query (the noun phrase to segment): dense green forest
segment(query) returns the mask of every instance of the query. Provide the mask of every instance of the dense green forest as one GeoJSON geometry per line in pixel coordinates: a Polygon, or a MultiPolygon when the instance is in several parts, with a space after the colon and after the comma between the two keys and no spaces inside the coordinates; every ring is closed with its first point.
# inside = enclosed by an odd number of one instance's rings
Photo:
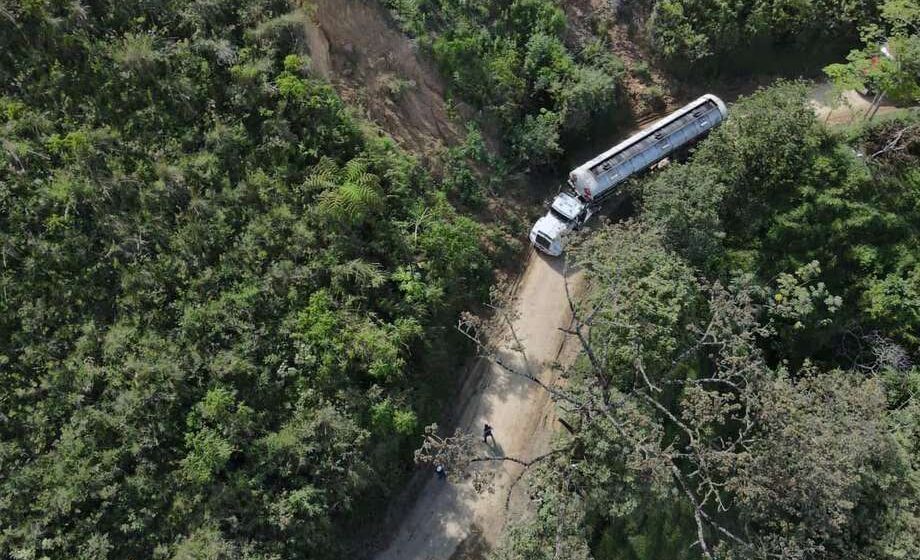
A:
{"type": "Polygon", "coordinates": [[[808,56],[809,51],[820,48],[827,42],[845,45],[858,37],[859,27],[877,19],[879,2],[875,0],[752,0],[729,2],[714,0],[655,0],[654,2],[626,1],[632,10],[641,11],[650,10],[646,25],[647,35],[658,56],[675,66],[709,60],[725,63],[743,53],[760,51],[761,55],[780,45],[793,48],[801,56],[808,56]]]}
{"type": "Polygon", "coordinates": [[[909,113],[842,132],[831,132],[814,117],[805,85],[787,82],[741,99],[731,107],[731,119],[704,141],[686,163],[673,165],[635,185],[641,208],[636,219],[591,231],[569,259],[587,273],[588,292],[577,304],[576,331],[583,343],[582,357],[566,374],[570,386],[556,399],[573,429],[557,439],[558,454],[537,470],[539,514],[534,521],[514,528],[495,559],[567,557],[634,560],[656,558],[912,558],[920,554],[920,404],[913,399],[920,387],[920,368],[913,364],[920,342],[920,113],[909,113]]]}
{"type": "Polygon", "coordinates": [[[447,329],[459,310],[474,304],[488,288],[491,274],[490,231],[454,211],[445,192],[417,163],[350,114],[329,85],[311,76],[309,58],[299,55],[302,25],[309,13],[278,0],[189,2],[136,0],[68,2],[0,2],[0,473],[0,556],[7,558],[336,558],[351,542],[339,533],[402,481],[423,420],[436,418],[442,391],[451,388],[450,373],[462,356],[447,329]]]}
{"type": "MultiPolygon", "coordinates": [[[[303,34],[312,10],[309,0],[0,0],[0,557],[18,559],[314,559],[355,557],[408,476],[426,424],[442,419],[461,365],[476,348],[453,328],[461,311],[483,309],[498,266],[515,255],[505,224],[483,222],[484,181],[501,181],[506,170],[549,169],[595,120],[630,111],[621,87],[626,73],[603,25],[574,34],[562,0],[377,0],[442,72],[450,98],[479,110],[467,144],[446,150],[429,170],[346,104],[313,70],[303,34]],[[501,138],[502,154],[487,154],[482,133],[501,138]]],[[[555,436],[553,451],[527,467],[534,515],[508,528],[493,559],[920,559],[920,221],[920,115],[915,108],[833,129],[814,116],[806,83],[787,81],[736,100],[721,128],[669,165],[627,185],[636,212],[618,224],[599,220],[579,234],[566,259],[585,276],[571,328],[583,350],[552,395],[566,427],[555,436]]],[[[920,102],[920,10],[914,0],[626,0],[612,3],[650,50],[649,62],[678,74],[703,68],[716,77],[736,54],[833,48],[843,54],[825,71],[839,88],[878,91],[904,106],[920,102]],[[879,58],[883,44],[893,47],[897,58],[879,58]]]]}

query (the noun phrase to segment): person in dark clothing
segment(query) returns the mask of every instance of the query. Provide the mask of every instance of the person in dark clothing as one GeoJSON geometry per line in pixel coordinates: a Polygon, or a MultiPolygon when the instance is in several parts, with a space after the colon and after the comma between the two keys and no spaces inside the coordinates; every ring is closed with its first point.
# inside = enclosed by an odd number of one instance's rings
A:
{"type": "Polygon", "coordinates": [[[483,439],[484,443],[488,443],[488,438],[492,438],[493,446],[495,443],[495,439],[493,433],[493,427],[486,423],[485,422],[483,432],[483,439]]]}
{"type": "Polygon", "coordinates": [[[436,467],[436,473],[438,478],[442,480],[446,479],[446,471],[442,465],[438,464],[436,467]]]}

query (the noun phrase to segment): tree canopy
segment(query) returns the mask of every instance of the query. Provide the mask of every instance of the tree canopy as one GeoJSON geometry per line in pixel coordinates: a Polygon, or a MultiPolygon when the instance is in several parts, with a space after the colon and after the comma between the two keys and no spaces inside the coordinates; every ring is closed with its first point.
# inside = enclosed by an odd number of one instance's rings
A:
{"type": "Polygon", "coordinates": [[[583,129],[593,115],[611,112],[618,102],[617,87],[624,67],[598,36],[581,45],[571,44],[566,40],[566,17],[558,2],[553,0],[385,0],[407,31],[420,39],[428,48],[452,87],[452,92],[498,120],[507,136],[512,162],[525,165],[546,163],[561,155],[564,136],[583,129]]]}
{"type": "Polygon", "coordinates": [[[914,362],[920,325],[912,317],[914,268],[917,261],[916,216],[917,116],[909,114],[842,133],[830,131],[815,119],[802,84],[782,83],[735,102],[729,119],[699,146],[686,162],[673,164],[639,183],[640,210],[635,220],[597,227],[569,252],[569,262],[585,273],[585,296],[570,295],[575,317],[569,330],[582,351],[574,365],[560,369],[564,384],[548,387],[566,424],[551,450],[530,467],[539,513],[508,532],[494,559],[552,558],[562,548],[576,557],[628,559],[659,558],[907,558],[920,552],[916,528],[920,516],[916,458],[920,407],[913,397],[920,375],[914,362]]]}
{"type": "Polygon", "coordinates": [[[691,64],[710,59],[729,59],[743,49],[793,44],[803,49],[816,47],[820,43],[856,36],[858,26],[877,17],[877,3],[873,0],[818,0],[805,2],[797,0],[748,0],[729,2],[714,0],[655,0],[646,26],[651,45],[664,60],[677,64],[691,64]]]}
{"type": "Polygon", "coordinates": [[[0,471],[0,556],[7,558],[334,558],[357,544],[339,536],[401,481],[421,421],[435,415],[453,358],[443,350],[456,342],[442,334],[459,309],[472,305],[487,290],[492,266],[484,247],[488,229],[453,210],[445,190],[419,164],[353,116],[327,83],[315,77],[303,49],[302,27],[309,11],[279,0],[37,2],[0,2],[0,471]]]}
{"type": "Polygon", "coordinates": [[[852,50],[847,57],[847,62],[826,66],[825,72],[839,90],[856,89],[862,91],[873,91],[886,94],[894,101],[908,104],[920,102],[920,11],[914,2],[903,0],[888,0],[880,5],[881,14],[880,21],[864,25],[862,29],[864,48],[852,50]]]}

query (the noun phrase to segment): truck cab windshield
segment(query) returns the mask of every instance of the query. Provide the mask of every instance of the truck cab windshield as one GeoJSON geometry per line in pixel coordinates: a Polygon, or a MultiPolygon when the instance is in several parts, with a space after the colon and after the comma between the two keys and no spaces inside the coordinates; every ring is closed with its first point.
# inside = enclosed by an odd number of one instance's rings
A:
{"type": "Polygon", "coordinates": [[[565,223],[569,223],[577,221],[584,208],[583,204],[576,198],[567,193],[561,193],[554,199],[550,209],[551,214],[557,219],[565,223]]]}
{"type": "Polygon", "coordinates": [[[573,219],[563,214],[554,208],[550,208],[551,214],[559,220],[565,223],[569,223],[573,221],[573,219]]]}

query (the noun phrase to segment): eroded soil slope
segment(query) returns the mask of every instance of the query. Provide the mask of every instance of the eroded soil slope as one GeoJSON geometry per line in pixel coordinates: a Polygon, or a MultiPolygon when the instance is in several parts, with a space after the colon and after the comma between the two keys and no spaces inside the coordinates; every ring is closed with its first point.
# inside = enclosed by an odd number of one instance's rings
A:
{"type": "Polygon", "coordinates": [[[417,154],[432,154],[441,146],[458,143],[465,134],[463,128],[449,117],[444,99],[446,87],[433,64],[421,56],[413,42],[396,28],[385,9],[377,3],[364,0],[313,0],[314,10],[311,24],[307,24],[306,35],[313,69],[332,83],[346,102],[364,112],[364,116],[392,136],[405,148],[417,154]]]}
{"type": "Polygon", "coordinates": [[[606,36],[610,49],[622,62],[626,71],[622,78],[622,87],[633,115],[641,120],[648,115],[660,115],[679,106],[679,101],[671,90],[669,78],[653,65],[648,65],[649,56],[640,47],[630,35],[629,24],[618,15],[619,3],[609,0],[566,0],[562,4],[568,20],[569,41],[582,48],[592,41],[598,32],[606,31],[606,36]]]}

